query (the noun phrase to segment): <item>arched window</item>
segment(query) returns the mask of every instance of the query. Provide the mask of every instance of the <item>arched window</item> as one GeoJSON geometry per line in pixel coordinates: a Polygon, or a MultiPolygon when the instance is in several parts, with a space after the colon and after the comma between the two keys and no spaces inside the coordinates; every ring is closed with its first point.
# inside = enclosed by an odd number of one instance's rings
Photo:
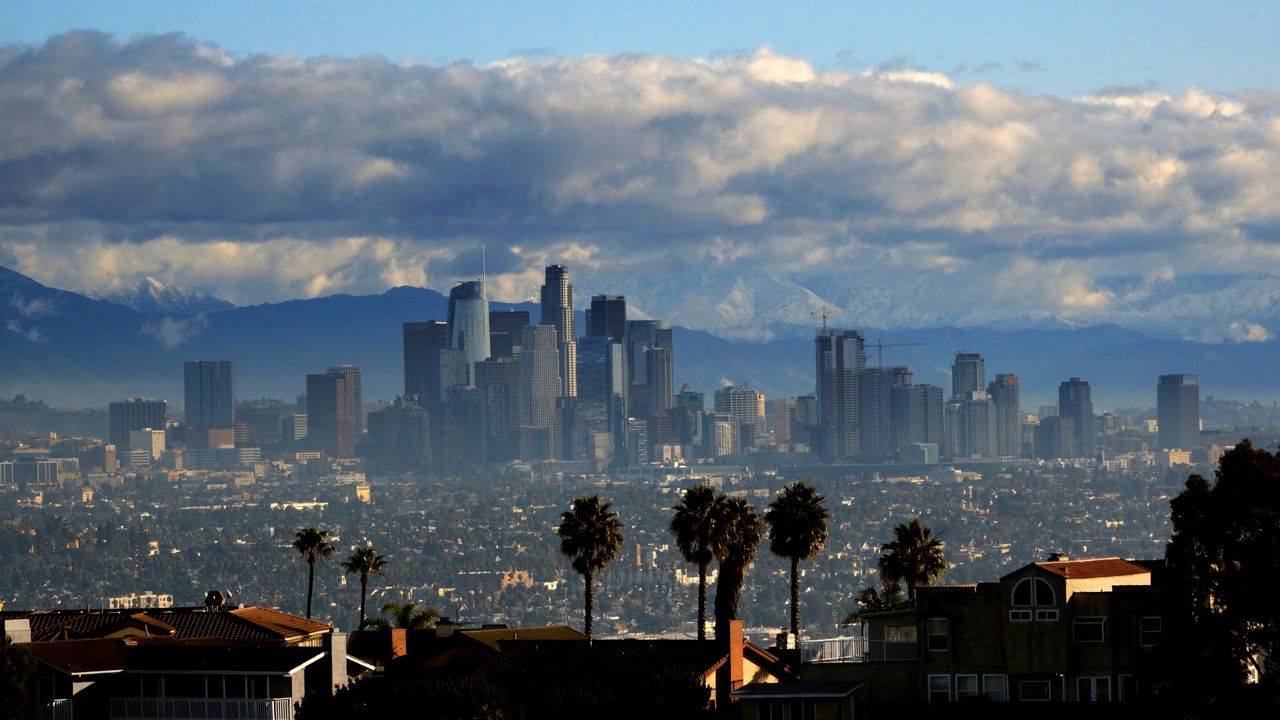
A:
{"type": "Polygon", "coordinates": [[[1012,595],[1013,608],[1010,612],[1010,620],[1016,622],[1043,621],[1057,621],[1059,613],[1056,607],[1056,595],[1051,585],[1044,579],[1037,577],[1023,578],[1015,585],[1012,595]]]}

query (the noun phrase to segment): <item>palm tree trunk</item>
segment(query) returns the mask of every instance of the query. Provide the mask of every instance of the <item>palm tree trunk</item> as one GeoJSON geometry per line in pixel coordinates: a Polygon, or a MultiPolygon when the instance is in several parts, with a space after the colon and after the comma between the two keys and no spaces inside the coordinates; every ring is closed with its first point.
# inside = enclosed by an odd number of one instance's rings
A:
{"type": "Polygon", "coordinates": [[[589,569],[584,575],[585,588],[584,599],[584,612],[585,616],[584,625],[584,633],[588,639],[592,638],[593,588],[593,574],[589,569]]]}
{"type": "Polygon", "coordinates": [[[308,555],[308,561],[309,569],[306,608],[306,618],[310,620],[312,613],[312,605],[315,559],[314,555],[308,555]]]}
{"type": "Polygon", "coordinates": [[[704,563],[699,565],[699,581],[698,612],[697,639],[702,642],[705,638],[706,613],[707,565],[704,563]]]}
{"type": "Polygon", "coordinates": [[[366,600],[368,574],[361,573],[361,591],[359,613],[359,623],[357,629],[362,630],[365,624],[366,600]]]}
{"type": "Polygon", "coordinates": [[[791,622],[791,632],[797,643],[799,638],[799,583],[798,572],[799,556],[791,556],[791,582],[790,586],[791,598],[790,618],[791,622]]]}

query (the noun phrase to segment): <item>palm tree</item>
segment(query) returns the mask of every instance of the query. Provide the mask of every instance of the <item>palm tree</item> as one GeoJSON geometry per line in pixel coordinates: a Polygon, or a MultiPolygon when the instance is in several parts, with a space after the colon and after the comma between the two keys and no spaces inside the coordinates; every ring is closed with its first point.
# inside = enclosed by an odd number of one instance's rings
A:
{"type": "Polygon", "coordinates": [[[811,558],[824,548],[828,538],[827,521],[830,515],[824,504],[824,498],[811,486],[802,481],[783,488],[782,492],[770,503],[764,517],[769,526],[770,549],[774,554],[791,559],[790,580],[791,605],[790,610],[791,632],[794,637],[799,638],[799,562],[811,558]]]}
{"type": "Polygon", "coordinates": [[[585,495],[574,501],[571,511],[562,513],[562,521],[558,529],[561,552],[572,559],[572,568],[583,575],[585,587],[585,634],[589,639],[592,635],[593,583],[595,573],[605,568],[616,556],[623,542],[620,522],[616,513],[611,511],[611,503],[601,502],[598,495],[585,495]]]}
{"type": "Polygon", "coordinates": [[[347,560],[342,562],[342,569],[349,574],[359,574],[361,588],[358,629],[363,629],[366,622],[365,612],[368,580],[371,575],[380,574],[388,564],[387,558],[377,553],[375,549],[371,547],[358,548],[347,560]]]}
{"type": "Polygon", "coordinates": [[[857,609],[847,615],[843,623],[847,625],[859,622],[865,614],[892,609],[898,602],[900,591],[898,580],[889,578],[881,575],[882,587],[878,592],[875,587],[869,586],[863,589],[856,599],[857,609]]]}
{"type": "Polygon", "coordinates": [[[381,608],[382,615],[391,615],[391,620],[383,618],[371,618],[365,624],[368,628],[378,630],[398,629],[413,630],[423,630],[435,627],[444,617],[441,612],[433,608],[418,610],[418,602],[410,602],[402,604],[394,602],[389,602],[381,608]]]}
{"type": "Polygon", "coordinates": [[[705,640],[707,567],[715,557],[713,544],[715,531],[714,512],[717,499],[714,489],[705,484],[700,484],[686,491],[681,502],[672,508],[675,512],[669,528],[675,537],[677,546],[685,560],[698,566],[699,574],[697,636],[699,640],[705,640]]]}
{"type": "Polygon", "coordinates": [[[886,581],[903,581],[907,585],[907,602],[915,602],[917,587],[928,585],[942,575],[948,567],[943,552],[943,542],[933,536],[930,527],[921,523],[917,516],[907,523],[901,523],[894,527],[895,541],[882,545],[883,554],[879,563],[880,570],[886,581]]]}
{"type": "Polygon", "coordinates": [[[296,537],[291,546],[305,557],[309,568],[306,607],[306,618],[311,619],[315,566],[318,559],[322,561],[334,553],[335,549],[327,540],[327,533],[315,527],[310,527],[296,532],[296,537]]]}
{"type": "Polygon", "coordinates": [[[727,638],[728,623],[738,617],[738,605],[745,577],[745,570],[753,561],[764,532],[764,522],[745,498],[720,496],[715,506],[714,515],[715,529],[713,547],[719,566],[716,595],[714,603],[717,639],[727,638]]]}

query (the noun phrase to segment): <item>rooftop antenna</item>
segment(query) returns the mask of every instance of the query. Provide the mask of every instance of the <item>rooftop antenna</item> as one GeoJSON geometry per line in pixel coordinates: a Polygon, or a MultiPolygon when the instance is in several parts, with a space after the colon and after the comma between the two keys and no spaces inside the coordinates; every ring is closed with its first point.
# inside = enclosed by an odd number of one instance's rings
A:
{"type": "Polygon", "coordinates": [[[484,295],[487,299],[486,286],[487,276],[485,258],[485,247],[483,242],[481,242],[482,277],[481,282],[482,295],[484,295]]]}
{"type": "Polygon", "coordinates": [[[811,317],[821,317],[822,321],[822,328],[824,332],[828,329],[827,322],[827,317],[840,311],[835,310],[823,305],[816,311],[812,311],[809,313],[811,317]]]}

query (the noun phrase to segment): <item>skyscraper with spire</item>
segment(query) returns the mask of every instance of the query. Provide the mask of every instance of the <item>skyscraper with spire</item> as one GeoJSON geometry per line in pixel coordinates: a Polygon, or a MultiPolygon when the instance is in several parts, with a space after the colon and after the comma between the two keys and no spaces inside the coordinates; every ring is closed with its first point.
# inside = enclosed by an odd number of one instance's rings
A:
{"type": "Polygon", "coordinates": [[[545,281],[541,288],[541,325],[549,325],[555,328],[562,397],[575,397],[577,393],[576,372],[576,337],[574,327],[573,294],[566,267],[562,265],[548,265],[545,269],[545,281]]]}
{"type": "Polygon", "coordinates": [[[467,387],[474,387],[476,376],[476,364],[482,362],[490,356],[489,310],[483,280],[463,281],[450,291],[448,309],[448,327],[450,348],[461,351],[467,372],[467,387]]]}

